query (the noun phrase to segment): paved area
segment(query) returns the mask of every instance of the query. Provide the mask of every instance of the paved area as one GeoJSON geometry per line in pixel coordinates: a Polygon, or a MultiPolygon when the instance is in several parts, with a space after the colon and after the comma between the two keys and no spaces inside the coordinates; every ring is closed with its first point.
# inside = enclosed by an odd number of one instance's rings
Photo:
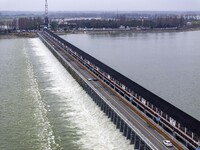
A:
{"type": "MultiPolygon", "coordinates": [[[[109,88],[104,85],[99,81],[101,79],[99,79],[96,81],[92,80],[88,81],[115,107],[126,117],[128,121],[137,128],[140,132],[142,134],[154,144],[158,149],[159,150],[163,150],[172,149],[170,150],[177,149],[174,147],[167,148],[162,142],[164,139],[161,135],[148,124],[145,122],[134,112],[121,101],[118,96],[115,95],[110,92],[109,88]]],[[[67,55],[64,51],[58,50],[57,50],[65,59],[65,60],[73,66],[86,80],[88,79],[92,79],[95,77],[85,68],[69,57],[67,55]]],[[[56,50],[57,45],[56,47],[55,42],[53,45],[56,50]]]]}

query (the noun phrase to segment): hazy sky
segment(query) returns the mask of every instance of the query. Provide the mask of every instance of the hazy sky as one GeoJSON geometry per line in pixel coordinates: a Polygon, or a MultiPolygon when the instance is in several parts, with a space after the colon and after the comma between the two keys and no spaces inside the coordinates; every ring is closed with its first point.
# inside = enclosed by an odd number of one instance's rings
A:
{"type": "MultiPolygon", "coordinates": [[[[97,11],[101,10],[106,11],[133,11],[142,10],[169,11],[200,11],[200,0],[48,0],[49,10],[50,11],[83,11],[87,10],[92,11],[97,11]]],[[[0,0],[0,11],[5,10],[12,10],[31,11],[44,11],[44,6],[45,0],[0,0]]]]}

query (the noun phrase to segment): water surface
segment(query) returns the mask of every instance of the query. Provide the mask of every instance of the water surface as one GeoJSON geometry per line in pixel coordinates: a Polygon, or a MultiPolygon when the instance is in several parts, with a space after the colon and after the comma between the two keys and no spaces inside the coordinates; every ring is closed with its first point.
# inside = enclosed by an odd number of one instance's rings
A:
{"type": "Polygon", "coordinates": [[[187,113],[200,120],[200,99],[199,101],[200,93],[200,44],[199,39],[200,35],[200,31],[190,31],[188,32],[174,32],[152,33],[132,33],[110,34],[68,34],[61,37],[65,39],[91,55],[98,59],[119,72],[156,94],[187,113]]]}
{"type": "Polygon", "coordinates": [[[43,44],[37,37],[32,39],[12,39],[0,40],[0,95],[0,149],[5,150],[11,150],[15,149],[24,150],[64,150],[68,149],[73,150],[93,150],[91,149],[99,150],[106,149],[111,150],[132,149],[134,145],[130,145],[128,140],[124,137],[122,135],[99,108],[79,85],[43,44]]]}

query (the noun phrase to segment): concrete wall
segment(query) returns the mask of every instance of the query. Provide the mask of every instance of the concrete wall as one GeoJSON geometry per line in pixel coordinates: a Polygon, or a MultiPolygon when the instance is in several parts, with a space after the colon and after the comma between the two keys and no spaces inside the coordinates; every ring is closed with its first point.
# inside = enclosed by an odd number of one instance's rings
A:
{"type": "Polygon", "coordinates": [[[145,150],[150,150],[155,148],[149,148],[152,146],[147,145],[143,139],[142,141],[142,139],[132,127],[128,124],[124,120],[119,114],[119,112],[118,112],[111,107],[95,90],[88,84],[86,79],[83,79],[79,73],[66,61],[63,58],[60,54],[55,51],[53,47],[49,44],[48,44],[46,40],[39,36],[42,41],[49,49],[53,54],[61,63],[66,69],[76,80],[80,85],[87,93],[93,100],[101,109],[111,120],[116,126],[117,130],[118,128],[120,132],[122,132],[125,137],[129,140],[130,140],[130,143],[134,145],[134,149],[145,150]]]}

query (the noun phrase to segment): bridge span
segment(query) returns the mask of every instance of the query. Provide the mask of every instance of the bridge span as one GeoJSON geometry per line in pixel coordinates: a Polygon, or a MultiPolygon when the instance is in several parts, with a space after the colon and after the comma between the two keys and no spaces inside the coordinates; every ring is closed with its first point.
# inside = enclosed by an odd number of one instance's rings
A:
{"type": "Polygon", "coordinates": [[[164,139],[168,139],[172,142],[174,146],[169,148],[170,149],[190,149],[194,150],[197,149],[200,139],[200,122],[196,119],[190,116],[141,86],[127,78],[121,74],[94,58],[58,36],[45,28],[44,31],[38,33],[39,37],[65,67],[86,91],[93,99],[96,104],[100,106],[102,111],[107,115],[120,131],[130,140],[131,144],[134,144],[134,148],[143,150],[150,149],[157,149],[161,150],[168,149],[162,142],[164,139]]]}

